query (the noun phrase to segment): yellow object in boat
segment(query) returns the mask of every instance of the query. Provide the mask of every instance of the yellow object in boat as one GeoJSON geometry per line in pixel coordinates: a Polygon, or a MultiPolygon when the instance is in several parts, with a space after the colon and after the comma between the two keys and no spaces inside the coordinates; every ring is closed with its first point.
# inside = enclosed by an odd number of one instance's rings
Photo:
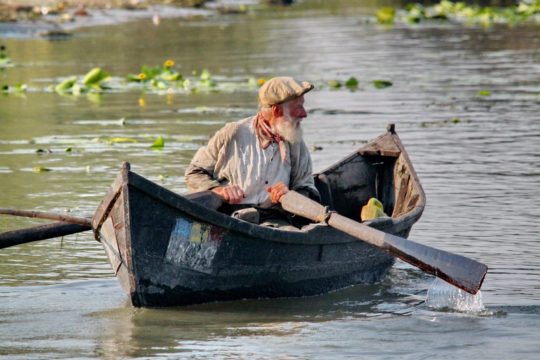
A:
{"type": "Polygon", "coordinates": [[[383,205],[378,199],[374,198],[370,198],[367,204],[366,205],[362,207],[360,217],[361,217],[361,221],[365,221],[381,217],[387,217],[383,210],[383,205]]]}

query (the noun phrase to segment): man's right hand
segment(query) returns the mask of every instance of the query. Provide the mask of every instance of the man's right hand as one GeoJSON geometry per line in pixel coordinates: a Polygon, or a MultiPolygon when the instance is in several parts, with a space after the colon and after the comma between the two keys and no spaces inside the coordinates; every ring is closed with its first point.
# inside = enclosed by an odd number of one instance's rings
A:
{"type": "Polygon", "coordinates": [[[244,191],[237,185],[229,185],[225,186],[222,186],[211,189],[214,192],[223,198],[227,202],[230,204],[237,204],[241,202],[245,196],[244,191]]]}

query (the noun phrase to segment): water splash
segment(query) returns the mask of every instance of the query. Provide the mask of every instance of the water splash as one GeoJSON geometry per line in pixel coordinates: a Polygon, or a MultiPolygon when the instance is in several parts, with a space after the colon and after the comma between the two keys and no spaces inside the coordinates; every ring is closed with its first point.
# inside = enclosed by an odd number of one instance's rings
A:
{"type": "Polygon", "coordinates": [[[472,295],[441,280],[436,278],[428,290],[427,297],[425,304],[429,307],[437,309],[446,309],[460,312],[471,313],[482,313],[486,311],[486,309],[483,303],[481,290],[476,295],[472,295]]]}

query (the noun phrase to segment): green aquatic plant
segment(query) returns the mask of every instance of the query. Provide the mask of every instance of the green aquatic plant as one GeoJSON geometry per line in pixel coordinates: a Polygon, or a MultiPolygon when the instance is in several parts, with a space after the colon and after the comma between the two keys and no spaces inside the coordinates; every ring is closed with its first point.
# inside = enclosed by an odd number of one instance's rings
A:
{"type": "Polygon", "coordinates": [[[491,95],[491,91],[489,90],[481,90],[477,92],[479,96],[487,97],[491,95]]]}
{"type": "Polygon", "coordinates": [[[351,90],[357,89],[359,85],[359,81],[354,77],[350,77],[345,83],[345,86],[351,90]]]}
{"type": "Polygon", "coordinates": [[[256,88],[262,86],[263,83],[264,85],[265,79],[262,78],[258,79],[254,77],[249,77],[247,83],[248,83],[248,87],[252,88],[256,88]],[[262,80],[262,84],[261,82],[262,80]]]}
{"type": "Polygon", "coordinates": [[[408,4],[405,9],[406,9],[405,20],[410,23],[418,23],[425,20],[427,17],[425,9],[423,5],[421,4],[408,4]]]}
{"type": "MultiPolygon", "coordinates": [[[[420,123],[420,127],[422,128],[437,127],[441,127],[445,126],[449,124],[453,124],[456,125],[461,123],[464,122],[461,118],[455,117],[451,119],[440,120],[434,121],[425,121],[420,123]]],[[[469,122],[471,121],[466,121],[469,122]]]]}
{"type": "Polygon", "coordinates": [[[381,8],[377,10],[375,16],[376,14],[377,21],[381,24],[393,24],[395,20],[396,12],[395,8],[386,6],[381,8]]]}
{"type": "Polygon", "coordinates": [[[37,166],[32,168],[32,171],[37,173],[46,172],[52,171],[52,169],[40,166],[37,166]]]}
{"type": "Polygon", "coordinates": [[[104,141],[110,144],[123,143],[136,143],[138,142],[136,139],[127,137],[115,137],[107,139],[104,141]]]}
{"type": "Polygon", "coordinates": [[[137,74],[129,74],[126,78],[128,82],[144,83],[148,83],[155,87],[159,87],[160,84],[171,85],[168,83],[175,82],[179,82],[183,80],[183,76],[174,69],[175,64],[173,60],[169,59],[164,62],[162,66],[151,67],[144,65],[140,68],[140,72],[137,74]]]}
{"type": "Polygon", "coordinates": [[[498,6],[483,6],[472,4],[470,5],[462,1],[455,2],[447,0],[442,0],[438,3],[433,5],[427,6],[420,4],[409,4],[403,9],[394,10],[394,17],[390,8],[379,8],[375,14],[377,21],[382,24],[391,24],[397,21],[412,24],[435,20],[442,21],[450,21],[458,23],[477,24],[484,26],[490,26],[495,23],[508,24],[512,24],[530,21],[540,21],[540,0],[521,0],[515,5],[502,7],[498,6]]]}
{"type": "Polygon", "coordinates": [[[342,87],[342,85],[341,81],[333,79],[328,81],[327,80],[327,85],[332,89],[338,89],[342,87]]]}
{"type": "MultiPolygon", "coordinates": [[[[192,78],[185,77],[174,69],[175,64],[173,60],[166,60],[162,66],[152,67],[142,66],[138,74],[130,74],[126,77],[127,83],[136,83],[144,85],[146,89],[158,91],[186,91],[192,93],[216,88],[218,83],[207,69],[203,69],[198,77],[196,71],[192,71],[192,78]]],[[[233,87],[231,84],[229,87],[233,87]]]]}
{"type": "Polygon", "coordinates": [[[54,90],[59,93],[66,93],[71,90],[72,90],[75,84],[76,84],[77,79],[76,75],[71,77],[67,78],[60,83],[54,87],[54,90]]]}
{"type": "Polygon", "coordinates": [[[26,84],[16,84],[14,85],[2,85],[0,88],[2,93],[7,94],[13,93],[16,94],[21,94],[26,92],[28,88],[26,84]]]}
{"type": "MultiPolygon", "coordinates": [[[[174,69],[175,64],[173,60],[166,60],[162,65],[152,67],[145,65],[141,66],[139,73],[120,77],[111,75],[100,68],[94,68],[82,76],[72,76],[64,78],[61,82],[49,88],[62,95],[75,95],[86,94],[89,100],[96,104],[100,103],[102,94],[112,91],[126,91],[141,90],[145,93],[152,93],[172,95],[176,93],[195,94],[202,92],[222,92],[253,91],[266,83],[266,78],[262,77],[257,78],[252,76],[242,80],[230,80],[218,77],[214,77],[207,68],[199,72],[195,70],[188,76],[184,76],[174,69]]],[[[346,79],[337,79],[315,82],[315,86],[321,89],[328,88],[336,90],[345,88],[351,91],[357,91],[360,83],[357,77],[351,76],[346,79]]],[[[373,83],[376,88],[383,88],[392,86],[392,82],[385,80],[374,80],[373,83]]],[[[141,107],[146,105],[145,99],[141,97],[138,102],[141,107]]]]}
{"type": "Polygon", "coordinates": [[[8,56],[6,47],[4,45],[0,45],[0,70],[8,67],[13,66],[12,60],[8,56]]]}
{"type": "Polygon", "coordinates": [[[372,83],[375,88],[380,89],[386,88],[391,86],[394,84],[390,81],[386,80],[373,80],[372,83]]]}
{"type": "Polygon", "coordinates": [[[84,76],[82,81],[84,85],[88,87],[92,87],[101,89],[103,87],[103,83],[109,79],[110,75],[109,74],[98,67],[92,69],[84,76]]]}
{"type": "Polygon", "coordinates": [[[217,84],[213,79],[211,74],[210,73],[207,69],[203,69],[203,71],[201,72],[199,84],[200,86],[207,87],[212,88],[210,87],[215,87],[217,84]]]}
{"type": "Polygon", "coordinates": [[[157,149],[161,149],[165,146],[165,142],[162,136],[158,136],[156,140],[155,140],[151,146],[151,148],[157,149]]]}
{"type": "Polygon", "coordinates": [[[100,92],[109,88],[105,83],[110,79],[110,75],[99,67],[97,67],[92,69],[83,76],[82,77],[72,76],[65,79],[54,87],[54,89],[57,93],[65,95],[80,95],[81,93],[96,92],[100,92]]]}
{"type": "Polygon", "coordinates": [[[103,143],[107,144],[112,145],[119,143],[135,143],[139,142],[136,139],[127,137],[100,137],[92,139],[92,142],[103,143]]]}

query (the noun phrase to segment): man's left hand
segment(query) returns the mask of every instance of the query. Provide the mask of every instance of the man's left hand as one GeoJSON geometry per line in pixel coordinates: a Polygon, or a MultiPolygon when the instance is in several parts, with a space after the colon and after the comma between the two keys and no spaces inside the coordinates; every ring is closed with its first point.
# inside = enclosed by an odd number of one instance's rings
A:
{"type": "Polygon", "coordinates": [[[274,185],[270,187],[267,188],[267,190],[270,194],[270,199],[273,204],[278,204],[282,196],[286,194],[289,190],[287,186],[282,182],[279,182],[274,185]]]}

